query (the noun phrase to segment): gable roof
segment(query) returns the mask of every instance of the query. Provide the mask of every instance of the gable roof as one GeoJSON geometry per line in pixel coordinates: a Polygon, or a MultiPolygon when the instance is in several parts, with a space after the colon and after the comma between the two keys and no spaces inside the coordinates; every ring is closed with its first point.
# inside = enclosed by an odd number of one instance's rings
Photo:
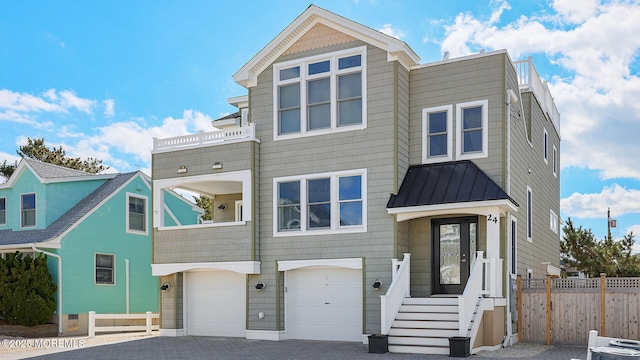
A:
{"type": "MultiPolygon", "coordinates": [[[[45,229],[17,231],[10,230],[0,230],[0,247],[8,248],[12,246],[17,247],[45,242],[57,239],[77,224],[85,216],[90,213],[124,186],[141,172],[131,172],[133,173],[118,174],[112,179],[103,184],[79,202],[49,226],[45,229]]],[[[59,243],[58,245],[53,247],[59,247],[59,243]]]]}
{"type": "Polygon", "coordinates": [[[406,69],[419,64],[420,58],[405,42],[316,6],[312,4],[248,62],[233,76],[236,82],[246,88],[257,85],[257,76],[270,65],[309,30],[319,23],[346,34],[387,51],[389,61],[398,60],[406,69]]]}
{"type": "Polygon", "coordinates": [[[442,163],[410,166],[401,185],[397,195],[391,195],[386,208],[436,205],[497,200],[508,200],[518,207],[515,201],[480,169],[470,160],[459,161],[442,163]]]}
{"type": "Polygon", "coordinates": [[[93,180],[106,180],[114,177],[118,174],[94,174],[79,170],[72,169],[65,167],[44,162],[39,160],[28,158],[22,158],[19,163],[18,166],[6,183],[0,184],[0,189],[5,188],[11,188],[18,180],[24,171],[28,169],[36,176],[41,183],[62,182],[70,181],[93,180]]]}

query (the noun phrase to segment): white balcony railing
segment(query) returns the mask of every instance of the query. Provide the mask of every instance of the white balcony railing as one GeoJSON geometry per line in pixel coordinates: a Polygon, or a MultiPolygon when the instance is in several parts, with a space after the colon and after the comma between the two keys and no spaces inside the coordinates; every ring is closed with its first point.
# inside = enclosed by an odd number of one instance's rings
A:
{"type": "Polygon", "coordinates": [[[558,133],[560,133],[560,114],[556,106],[553,98],[548,87],[547,82],[541,79],[532,61],[532,57],[529,57],[525,60],[514,61],[519,83],[520,90],[530,90],[534,93],[544,112],[548,114],[558,133]]]}
{"type": "Polygon", "coordinates": [[[392,259],[392,282],[386,294],[381,296],[381,334],[388,335],[394,321],[405,298],[410,296],[410,258],[411,254],[405,252],[403,261],[399,262],[397,259],[392,259]]]}
{"type": "Polygon", "coordinates": [[[158,152],[172,150],[176,150],[207,145],[213,145],[222,144],[234,141],[245,140],[256,140],[255,135],[255,128],[252,123],[247,126],[210,132],[200,132],[200,133],[162,139],[154,138],[153,141],[153,151],[158,152]]]}

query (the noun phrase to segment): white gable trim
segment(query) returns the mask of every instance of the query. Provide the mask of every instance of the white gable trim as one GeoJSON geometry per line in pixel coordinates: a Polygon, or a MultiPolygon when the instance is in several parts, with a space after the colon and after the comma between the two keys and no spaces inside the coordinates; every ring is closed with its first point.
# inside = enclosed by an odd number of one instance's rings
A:
{"type": "Polygon", "coordinates": [[[419,64],[420,58],[406,43],[402,41],[313,5],[311,5],[237,72],[233,76],[236,82],[246,88],[257,86],[257,77],[261,73],[316,24],[320,23],[341,32],[385,50],[388,52],[388,61],[398,60],[407,70],[419,64]]]}

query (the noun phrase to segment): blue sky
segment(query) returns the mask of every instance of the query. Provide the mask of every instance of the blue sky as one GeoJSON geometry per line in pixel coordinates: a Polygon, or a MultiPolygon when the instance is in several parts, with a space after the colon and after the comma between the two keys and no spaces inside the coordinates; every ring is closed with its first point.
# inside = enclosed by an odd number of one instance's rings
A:
{"type": "MultiPolygon", "coordinates": [[[[111,171],[124,172],[140,169],[149,173],[153,137],[161,138],[212,130],[210,121],[236,110],[225,99],[246,94],[246,90],[234,82],[231,76],[311,4],[303,1],[88,1],[44,0],[4,2],[0,14],[0,160],[16,161],[16,149],[30,138],[45,138],[47,145],[64,147],[69,155],[102,159],[111,171]]],[[[484,50],[507,49],[514,60],[532,56],[537,69],[550,88],[561,114],[561,218],[571,217],[575,224],[591,228],[599,239],[606,235],[606,211],[609,206],[619,225],[612,233],[619,238],[631,230],[640,235],[640,167],[638,162],[640,125],[640,1],[554,0],[473,0],[445,1],[317,0],[314,4],[345,17],[403,40],[427,63],[440,60],[446,50],[453,58],[484,50]]]]}

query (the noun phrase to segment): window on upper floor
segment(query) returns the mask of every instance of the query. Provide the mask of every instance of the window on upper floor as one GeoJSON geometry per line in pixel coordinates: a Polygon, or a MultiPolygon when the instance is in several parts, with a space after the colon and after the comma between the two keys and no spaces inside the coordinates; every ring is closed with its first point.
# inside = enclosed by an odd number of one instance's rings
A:
{"type": "Polygon", "coordinates": [[[36,227],[36,193],[31,193],[29,194],[21,194],[21,227],[36,227]]]}
{"type": "Polygon", "coordinates": [[[517,219],[513,215],[511,218],[511,274],[517,274],[517,219]]]}
{"type": "Polygon", "coordinates": [[[550,228],[554,233],[558,234],[559,229],[558,219],[558,215],[552,210],[550,210],[550,228]]]}
{"type": "Polygon", "coordinates": [[[115,255],[111,254],[107,254],[95,253],[95,284],[105,284],[110,285],[115,284],[115,255]]]}
{"type": "Polygon", "coordinates": [[[533,213],[533,205],[532,190],[531,188],[527,186],[527,239],[530,243],[532,241],[533,213]]]}
{"type": "Polygon", "coordinates": [[[441,106],[423,109],[422,112],[422,132],[423,136],[422,145],[422,159],[423,163],[430,163],[434,162],[452,160],[452,105],[441,106]]]}
{"type": "Polygon", "coordinates": [[[2,197],[1,199],[0,197],[0,225],[6,225],[6,198],[2,197]]]}
{"type": "Polygon", "coordinates": [[[456,104],[456,126],[457,130],[456,147],[458,160],[488,157],[488,100],[480,100],[469,102],[456,104]]]}
{"type": "Polygon", "coordinates": [[[274,69],[274,139],[316,135],[334,131],[366,128],[366,96],[365,47],[353,49],[275,64],[274,69]]]}
{"type": "Polygon", "coordinates": [[[147,197],[127,193],[127,204],[128,208],[127,213],[127,232],[140,234],[141,233],[147,234],[147,197]]]}
{"type": "Polygon", "coordinates": [[[274,179],[274,202],[275,206],[274,213],[278,215],[274,220],[274,234],[279,235],[319,234],[330,232],[359,232],[366,231],[366,170],[356,170],[343,172],[308,175],[274,179]]]}
{"type": "Polygon", "coordinates": [[[554,144],[553,146],[552,161],[553,171],[553,175],[556,176],[557,176],[558,168],[557,160],[558,156],[558,152],[556,147],[554,144]]]}
{"type": "Polygon", "coordinates": [[[545,127],[543,130],[543,157],[546,164],[548,161],[548,133],[545,127]]]}

